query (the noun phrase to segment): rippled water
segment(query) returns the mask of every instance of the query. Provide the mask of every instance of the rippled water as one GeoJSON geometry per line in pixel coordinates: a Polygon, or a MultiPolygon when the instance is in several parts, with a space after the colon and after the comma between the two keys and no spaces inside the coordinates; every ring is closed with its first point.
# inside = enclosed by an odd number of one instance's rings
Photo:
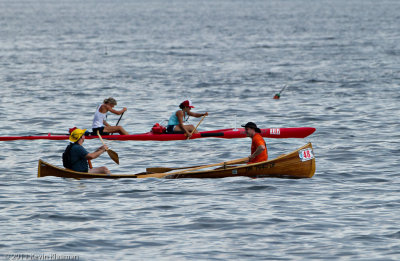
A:
{"type": "MultiPolygon", "coordinates": [[[[182,100],[191,98],[198,112],[208,111],[210,115],[199,127],[203,130],[226,128],[253,121],[263,128],[313,126],[318,130],[307,139],[267,139],[270,159],[312,141],[316,156],[317,169],[314,178],[300,180],[231,178],[216,180],[71,180],[52,177],[36,179],[38,158],[61,165],[61,154],[68,141],[23,141],[3,142],[0,158],[0,256],[6,260],[17,254],[72,256],[85,260],[400,260],[399,182],[400,20],[400,2],[392,0],[374,1],[279,0],[265,1],[36,1],[2,0],[0,4],[0,104],[1,135],[30,135],[38,133],[65,132],[71,127],[89,128],[95,108],[106,97],[113,96],[119,101],[118,108],[129,107],[120,123],[131,133],[147,132],[154,123],[168,118],[182,100]],[[273,95],[288,84],[280,100],[272,100],[273,95]]],[[[107,165],[114,173],[138,173],[151,166],[180,166],[214,163],[248,156],[250,148],[250,139],[221,140],[217,138],[190,141],[162,142],[108,141],[109,146],[120,155],[121,166],[115,165],[105,154],[94,161],[94,166],[107,165]]],[[[98,140],[86,140],[85,147],[91,151],[101,145],[98,140]]],[[[109,116],[109,122],[115,124],[119,116],[109,116]]]]}

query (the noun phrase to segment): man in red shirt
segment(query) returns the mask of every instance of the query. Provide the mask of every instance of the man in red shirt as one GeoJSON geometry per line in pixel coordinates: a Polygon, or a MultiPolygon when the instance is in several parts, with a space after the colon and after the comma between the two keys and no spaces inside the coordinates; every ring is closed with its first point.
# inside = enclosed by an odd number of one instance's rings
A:
{"type": "Polygon", "coordinates": [[[260,133],[261,133],[261,131],[254,122],[249,122],[245,125],[241,126],[245,128],[246,134],[248,137],[252,138],[251,153],[249,157],[248,164],[259,162],[267,161],[268,159],[267,149],[266,144],[263,138],[260,133]]]}

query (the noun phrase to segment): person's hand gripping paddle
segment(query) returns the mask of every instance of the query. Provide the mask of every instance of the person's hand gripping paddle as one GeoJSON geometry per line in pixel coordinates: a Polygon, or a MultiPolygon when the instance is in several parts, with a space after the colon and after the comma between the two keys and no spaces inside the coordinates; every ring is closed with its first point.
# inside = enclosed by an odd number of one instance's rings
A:
{"type": "Polygon", "coordinates": [[[194,134],[198,127],[204,119],[206,116],[207,115],[204,115],[197,125],[193,130],[190,135],[190,136],[187,137],[187,139],[188,141],[193,134],[194,134]]]}

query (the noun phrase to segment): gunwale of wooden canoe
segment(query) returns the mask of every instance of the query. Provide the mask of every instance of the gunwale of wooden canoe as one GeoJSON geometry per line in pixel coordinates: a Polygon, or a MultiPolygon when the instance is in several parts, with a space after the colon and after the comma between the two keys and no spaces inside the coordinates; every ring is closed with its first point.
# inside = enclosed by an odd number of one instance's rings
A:
{"type": "MultiPolygon", "coordinates": [[[[291,178],[311,178],[315,173],[315,158],[305,161],[301,161],[299,154],[300,151],[308,148],[312,150],[312,143],[307,143],[307,144],[290,153],[284,154],[274,159],[263,162],[231,167],[225,169],[219,168],[212,170],[195,171],[179,174],[173,174],[165,176],[166,179],[189,178],[223,178],[228,177],[241,176],[257,178],[268,177],[291,178]]],[[[153,174],[146,174],[142,175],[138,175],[138,178],[145,178],[152,177],[153,174]]],[[[154,174],[156,176],[160,174],[154,174]]]]}
{"type": "MultiPolygon", "coordinates": [[[[309,148],[312,149],[311,142],[294,151],[283,155],[282,155],[274,159],[264,162],[225,168],[219,168],[212,170],[194,171],[181,174],[171,175],[167,175],[163,178],[169,179],[186,178],[219,178],[239,176],[243,176],[259,178],[264,177],[276,177],[299,178],[311,178],[315,172],[315,158],[305,161],[301,161],[299,155],[299,151],[309,148]]],[[[158,173],[118,174],[97,174],[78,172],[55,166],[40,159],[39,158],[38,169],[38,177],[53,176],[65,178],[85,179],[90,178],[104,178],[108,179],[131,178],[146,178],[157,177],[158,173]]]]}
{"type": "Polygon", "coordinates": [[[92,173],[78,172],[56,166],[39,159],[38,168],[38,178],[48,176],[54,176],[64,178],[73,178],[78,179],[97,178],[116,179],[123,178],[137,178],[137,174],[109,174],[111,175],[105,174],[96,174],[92,173]]]}

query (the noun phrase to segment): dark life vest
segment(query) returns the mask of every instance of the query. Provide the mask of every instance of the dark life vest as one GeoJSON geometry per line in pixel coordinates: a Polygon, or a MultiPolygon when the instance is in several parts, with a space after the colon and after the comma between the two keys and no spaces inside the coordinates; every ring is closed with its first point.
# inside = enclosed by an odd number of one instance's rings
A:
{"type": "Polygon", "coordinates": [[[63,166],[68,169],[72,169],[72,163],[73,165],[71,158],[71,149],[74,144],[75,146],[75,143],[70,143],[66,148],[63,154],[62,153],[63,166]]]}

